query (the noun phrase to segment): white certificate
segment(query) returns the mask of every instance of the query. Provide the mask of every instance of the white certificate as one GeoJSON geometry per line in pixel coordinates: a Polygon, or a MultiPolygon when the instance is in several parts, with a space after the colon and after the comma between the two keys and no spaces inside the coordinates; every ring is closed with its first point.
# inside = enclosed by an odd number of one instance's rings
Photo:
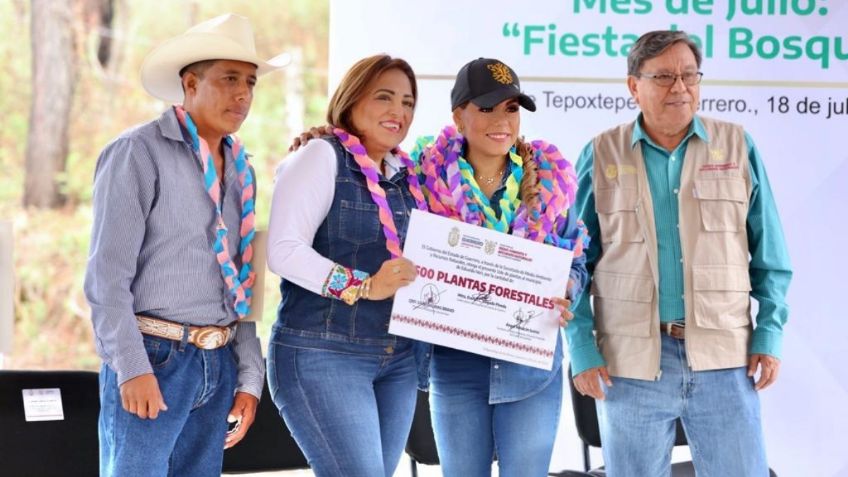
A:
{"type": "Polygon", "coordinates": [[[22,389],[25,415],[26,422],[39,421],[47,421],[64,420],[61,392],[60,388],[44,388],[40,389],[22,389]]]}
{"type": "Polygon", "coordinates": [[[551,370],[559,329],[559,313],[550,298],[565,296],[573,252],[420,211],[413,210],[404,247],[404,256],[412,261],[418,269],[417,280],[396,292],[389,329],[390,333],[520,364],[551,370]]]}

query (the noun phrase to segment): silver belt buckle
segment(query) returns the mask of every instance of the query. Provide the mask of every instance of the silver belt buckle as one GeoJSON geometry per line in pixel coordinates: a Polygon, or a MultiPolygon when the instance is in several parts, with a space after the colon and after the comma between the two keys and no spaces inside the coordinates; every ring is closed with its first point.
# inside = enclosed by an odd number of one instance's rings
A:
{"type": "Polygon", "coordinates": [[[670,336],[678,339],[682,339],[681,338],[677,338],[673,333],[673,329],[676,327],[683,329],[685,329],[685,325],[677,322],[668,322],[664,325],[666,325],[666,333],[670,336]]]}

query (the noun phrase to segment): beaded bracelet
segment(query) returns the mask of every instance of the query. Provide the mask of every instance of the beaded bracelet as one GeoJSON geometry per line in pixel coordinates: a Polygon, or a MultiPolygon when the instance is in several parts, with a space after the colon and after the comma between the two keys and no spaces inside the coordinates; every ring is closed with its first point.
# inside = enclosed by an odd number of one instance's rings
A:
{"type": "Polygon", "coordinates": [[[339,299],[352,306],[362,295],[362,291],[363,283],[370,277],[367,273],[335,264],[327,278],[322,289],[322,296],[339,299]]]}
{"type": "Polygon", "coordinates": [[[362,294],[361,297],[370,300],[371,282],[372,277],[369,276],[369,277],[364,280],[362,285],[361,286],[362,290],[362,294]]]}

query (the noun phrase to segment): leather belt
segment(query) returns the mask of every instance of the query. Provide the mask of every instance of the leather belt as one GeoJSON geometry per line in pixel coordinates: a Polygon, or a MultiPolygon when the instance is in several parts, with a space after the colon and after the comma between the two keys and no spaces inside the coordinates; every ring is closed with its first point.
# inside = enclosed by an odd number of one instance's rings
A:
{"type": "Polygon", "coordinates": [[[165,320],[143,316],[136,316],[139,330],[144,334],[182,342],[186,331],[188,335],[186,342],[201,349],[212,350],[225,346],[234,338],[237,327],[237,321],[226,327],[212,326],[187,326],[165,320]]]}
{"type": "Polygon", "coordinates": [[[682,340],[685,339],[685,325],[681,323],[675,322],[666,322],[664,323],[660,323],[660,330],[662,334],[665,334],[674,338],[682,340]]]}

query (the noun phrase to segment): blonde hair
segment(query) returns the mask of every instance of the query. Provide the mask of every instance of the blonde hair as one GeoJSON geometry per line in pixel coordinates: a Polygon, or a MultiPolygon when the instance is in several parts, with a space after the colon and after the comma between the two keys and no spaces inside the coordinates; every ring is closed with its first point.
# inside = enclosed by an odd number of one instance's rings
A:
{"type": "Polygon", "coordinates": [[[371,83],[383,73],[392,69],[397,69],[404,73],[409,79],[413,96],[417,103],[417,85],[415,75],[411,67],[405,60],[384,54],[380,54],[361,59],[348,70],[335,91],[329,103],[326,119],[332,126],[341,128],[356,136],[360,136],[360,132],[355,129],[352,120],[352,111],[357,102],[366,94],[371,83]]]}
{"type": "Polygon", "coordinates": [[[516,142],[516,153],[523,159],[523,176],[519,188],[519,194],[523,203],[531,210],[536,207],[539,201],[539,188],[537,170],[537,165],[533,157],[534,155],[533,149],[530,143],[524,141],[524,137],[519,137],[516,142]]]}

